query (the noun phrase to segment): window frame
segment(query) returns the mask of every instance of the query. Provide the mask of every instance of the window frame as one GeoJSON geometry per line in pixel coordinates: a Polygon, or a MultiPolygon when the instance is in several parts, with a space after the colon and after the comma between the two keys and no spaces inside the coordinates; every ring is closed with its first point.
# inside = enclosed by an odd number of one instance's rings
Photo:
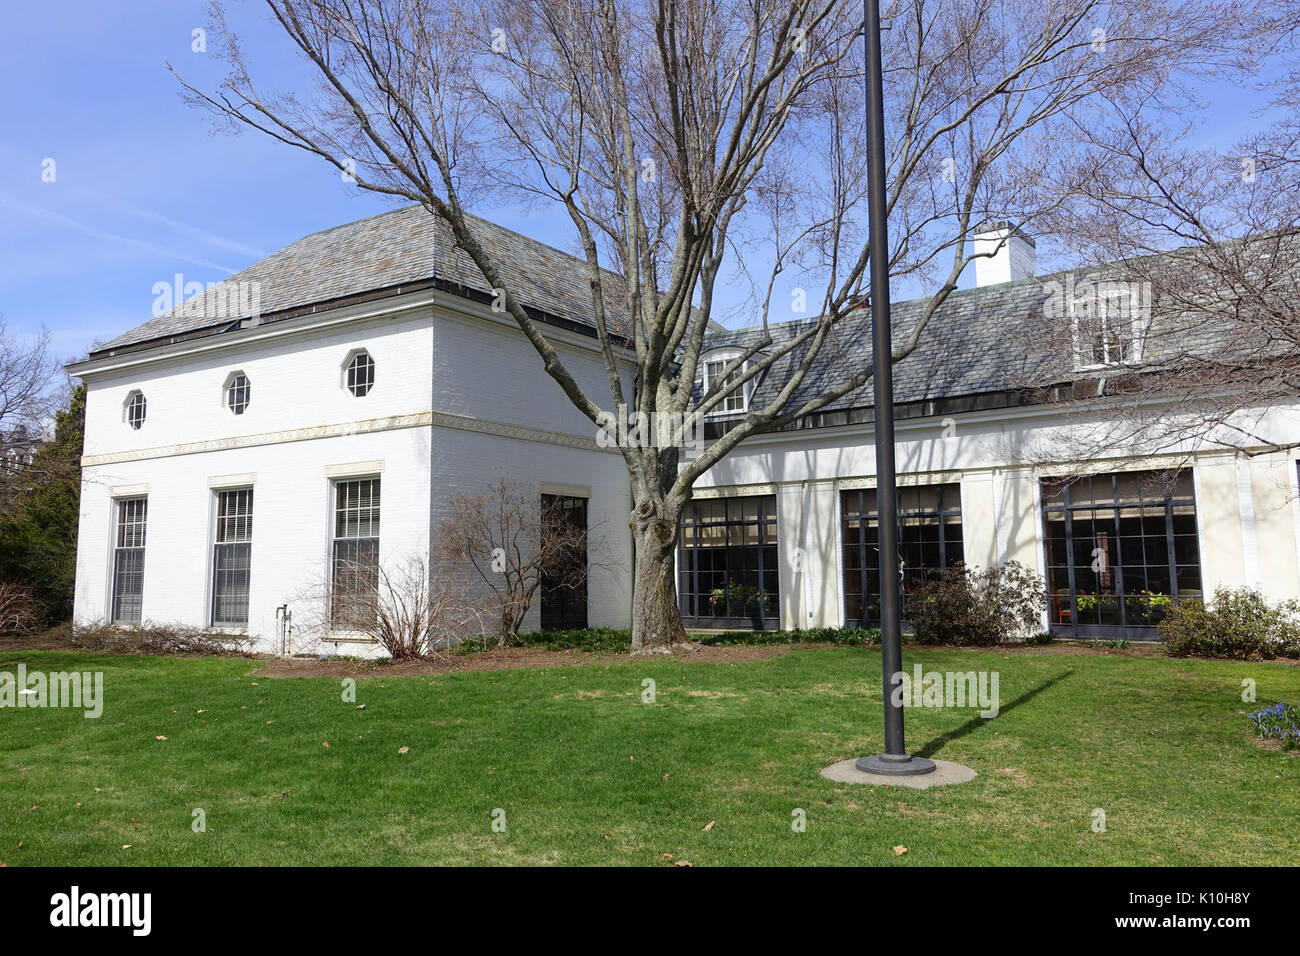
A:
{"type": "MultiPolygon", "coordinates": [[[[753,380],[744,384],[739,390],[724,398],[719,405],[706,414],[706,419],[735,417],[747,414],[754,384],[753,380]],[[734,400],[738,400],[741,405],[737,408],[727,407],[734,400]]],[[[712,384],[712,367],[717,365],[721,369],[741,355],[739,350],[710,353],[702,359],[702,397],[708,395],[712,384]]],[[[730,374],[729,379],[743,375],[750,368],[748,359],[730,374]]]]}
{"type": "Polygon", "coordinates": [[[148,520],[148,495],[134,495],[112,499],[112,518],[110,576],[108,615],[110,623],[121,626],[139,625],[143,619],[144,578],[146,567],[148,520]],[[120,614],[123,598],[134,598],[135,607],[133,616],[120,614]],[[133,593],[127,594],[121,587],[124,579],[128,576],[138,584],[133,593]],[[123,569],[123,560],[129,556],[137,565],[129,569],[123,569]],[[128,511],[137,506],[131,520],[127,520],[128,511]],[[128,533],[132,543],[126,544],[128,533]]]}
{"type": "Polygon", "coordinates": [[[780,534],[777,495],[761,494],[691,500],[683,511],[678,544],[678,598],[680,614],[691,626],[748,627],[758,630],[779,629],[781,618],[780,534]],[[756,566],[751,570],[758,583],[753,596],[754,610],[749,612],[747,599],[741,615],[734,614],[732,588],[736,574],[751,574],[745,567],[733,567],[733,552],[749,549],[756,551],[756,566]],[[723,569],[712,566],[703,573],[700,567],[700,553],[705,550],[722,553],[723,569]],[[722,502],[723,517],[700,519],[700,504],[722,502]],[[700,583],[701,573],[716,577],[721,572],[724,586],[703,592],[700,583]],[[721,546],[702,543],[703,532],[719,531],[723,542],[721,546]],[[722,593],[720,603],[724,613],[701,613],[701,607],[713,605],[719,589],[722,593]],[[755,542],[749,545],[743,542],[747,528],[755,528],[755,542]],[[754,517],[746,517],[744,502],[756,501],[754,517]],[[738,529],[742,543],[732,545],[733,529],[738,529]],[[774,549],[774,562],[769,567],[766,553],[769,548],[774,549]],[[770,575],[776,588],[770,591],[764,583],[770,575]],[[740,512],[735,519],[731,515],[733,502],[740,512]]]}
{"type": "MultiPolygon", "coordinates": [[[[908,578],[942,570],[964,562],[966,541],[960,481],[900,485],[897,489],[899,510],[897,539],[902,566],[900,576],[900,605],[905,616],[908,578]],[[926,563],[907,565],[904,558],[905,548],[910,547],[905,530],[909,526],[931,526],[938,528],[939,567],[931,567],[926,563]],[[934,488],[936,507],[907,508],[907,496],[934,488]],[[952,535],[954,525],[959,534],[952,535]]],[[[878,537],[879,519],[878,488],[841,489],[838,497],[841,571],[841,593],[844,620],[847,625],[877,626],[880,622],[879,614],[873,617],[867,611],[875,597],[875,608],[879,607],[879,579],[878,537]],[[849,576],[856,573],[861,612],[856,618],[849,615],[849,576]],[[846,496],[857,495],[856,518],[858,525],[854,539],[850,540],[850,514],[845,505],[846,496]],[[869,543],[868,524],[874,520],[876,524],[876,546],[869,543]],[[852,548],[858,555],[856,568],[850,568],[847,558],[852,548]],[[873,571],[868,559],[873,550],[877,552],[873,571]],[[869,581],[874,572],[877,591],[871,591],[869,581]],[[867,508],[868,495],[873,497],[872,508],[867,508]]]]}
{"type": "Polygon", "coordinates": [[[540,497],[540,516],[544,516],[548,508],[558,509],[584,531],[583,554],[584,573],[580,584],[573,587],[555,586],[548,577],[545,568],[541,571],[539,587],[539,623],[542,630],[583,630],[588,627],[589,609],[588,603],[589,593],[590,552],[585,533],[589,531],[589,498],[584,495],[571,495],[543,492],[540,497]]]}
{"type": "Polygon", "coordinates": [[[140,431],[147,420],[148,410],[148,400],[141,389],[132,389],[127,395],[123,405],[123,420],[133,431],[140,431]],[[139,409],[138,420],[134,414],[137,408],[139,409]]]}
{"type": "Polygon", "coordinates": [[[223,406],[233,414],[237,416],[243,415],[251,405],[251,379],[244,371],[240,370],[228,375],[223,386],[223,406]],[[242,390],[242,403],[236,402],[234,394],[242,390]],[[242,386],[236,384],[241,378],[243,382],[242,386]]]}
{"type": "Polygon", "coordinates": [[[342,365],[342,387],[352,398],[363,399],[373,393],[377,383],[377,363],[373,355],[368,349],[360,348],[349,352],[342,365]],[[363,391],[358,391],[358,385],[356,374],[360,368],[356,364],[364,357],[368,377],[363,391]]]}
{"type": "Polygon", "coordinates": [[[1205,600],[1205,567],[1194,468],[1169,471],[1153,470],[1100,472],[1067,479],[1046,476],[1040,480],[1043,565],[1049,599],[1048,630],[1056,635],[1080,637],[1128,637],[1151,639],[1158,633],[1152,618],[1155,606],[1171,607],[1182,600],[1205,600]],[[1080,565],[1077,547],[1087,540],[1087,532],[1075,533],[1075,522],[1092,525],[1095,545],[1097,522],[1108,522],[1105,552],[1117,557],[1106,561],[1104,571],[1096,572],[1090,564],[1080,565]],[[1150,585],[1151,569],[1169,574],[1167,594],[1137,584],[1150,585]],[[1081,590],[1080,577],[1090,573],[1109,576],[1096,592],[1081,590]],[[1053,547],[1057,543],[1051,518],[1058,515],[1065,564],[1053,562],[1053,547]],[[1159,510],[1164,530],[1148,534],[1144,522],[1158,517],[1151,510],[1159,510]],[[1125,549],[1140,543],[1144,558],[1140,563],[1125,559],[1125,549]],[[1175,518],[1191,515],[1192,532],[1177,533],[1175,518]],[[1178,577],[1193,568],[1199,587],[1183,587],[1178,577]],[[1148,539],[1166,555],[1163,561],[1148,561],[1148,539]],[[1125,533],[1121,521],[1138,517],[1140,534],[1125,533]],[[1079,599],[1094,599],[1086,609],[1095,612],[1096,621],[1082,622],[1085,609],[1079,599]],[[1136,483],[1137,497],[1122,495],[1120,481],[1136,483]],[[1195,562],[1184,561],[1188,539],[1195,539],[1195,562]],[[1118,610],[1118,621],[1103,621],[1110,603],[1118,610]],[[1109,485],[1110,498],[1097,498],[1097,484],[1109,485]],[[1071,489],[1085,485],[1090,495],[1073,497],[1071,489]],[[1154,475],[1161,482],[1160,494],[1145,491],[1155,485],[1154,475]],[[1145,602],[1147,611],[1136,616],[1132,608],[1145,602]],[[1066,588],[1062,594],[1058,573],[1064,571],[1066,588]],[[1169,599],[1158,606],[1151,597],[1164,597],[1169,599]]]}
{"type": "MultiPolygon", "coordinates": [[[[348,560],[357,565],[357,555],[368,550],[366,574],[369,579],[367,586],[376,593],[379,586],[379,562],[382,528],[382,474],[333,476],[330,480],[330,508],[329,531],[330,536],[329,619],[329,631],[336,634],[353,634],[366,633],[357,625],[360,619],[344,620],[340,610],[340,591],[342,572],[340,561],[340,546],[349,543],[354,553],[348,560]],[[342,533],[348,521],[348,512],[353,511],[359,532],[361,527],[363,510],[368,513],[365,521],[367,535],[342,533]],[[340,493],[349,486],[358,486],[357,505],[349,508],[346,497],[340,499],[340,493]],[[360,488],[363,484],[369,487],[368,505],[361,506],[360,488]]],[[[354,582],[359,576],[354,569],[350,573],[354,582]]]]}
{"type": "Polygon", "coordinates": [[[213,534],[211,552],[209,623],[214,628],[247,630],[251,606],[252,556],[254,538],[255,496],[253,486],[213,488],[213,534]],[[223,605],[223,573],[227,582],[243,577],[243,618],[223,618],[219,612],[223,605]],[[228,496],[235,496],[236,510],[232,513],[223,513],[223,503],[228,496]],[[223,558],[240,554],[244,555],[243,566],[223,564],[223,558]],[[243,510],[239,508],[240,496],[245,496],[243,510]],[[233,537],[227,539],[225,533],[233,528],[233,537]]]}

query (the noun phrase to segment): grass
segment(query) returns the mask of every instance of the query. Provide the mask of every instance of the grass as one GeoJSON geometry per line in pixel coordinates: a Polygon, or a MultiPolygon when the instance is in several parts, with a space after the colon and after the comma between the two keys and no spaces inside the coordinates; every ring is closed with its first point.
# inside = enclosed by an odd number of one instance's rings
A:
{"type": "Polygon", "coordinates": [[[972,784],[921,791],[833,784],[817,774],[828,763],[880,749],[881,696],[878,652],[834,647],[733,664],[617,659],[571,667],[360,679],[355,704],[342,701],[339,680],[258,678],[256,661],[35,652],[0,652],[0,671],[102,670],[107,703],[99,720],[71,710],[0,710],[0,860],[10,865],[196,864],[666,864],[665,854],[697,864],[1078,864],[1296,864],[1295,821],[1300,815],[1300,759],[1256,744],[1245,713],[1276,700],[1300,700],[1300,668],[1283,664],[1194,661],[1093,654],[909,649],[905,664],[940,670],[996,670],[1000,673],[1001,716],[983,721],[971,710],[908,710],[908,742],[913,751],[967,764],[980,774],[972,784]],[[1241,703],[1242,679],[1258,682],[1259,704],[1241,703]],[[657,684],[654,704],[641,701],[646,678],[657,684]],[[1107,814],[1104,834],[1091,829],[1096,807],[1107,814]],[[491,829],[496,808],[505,810],[506,833],[491,829]],[[796,809],[806,812],[806,833],[791,830],[796,809]],[[206,814],[206,832],[192,830],[195,808],[206,814]]]}

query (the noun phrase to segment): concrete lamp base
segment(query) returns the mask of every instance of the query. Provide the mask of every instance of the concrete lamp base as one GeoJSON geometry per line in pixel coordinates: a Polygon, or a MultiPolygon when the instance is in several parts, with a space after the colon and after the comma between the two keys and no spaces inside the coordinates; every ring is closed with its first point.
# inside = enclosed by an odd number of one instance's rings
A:
{"type": "Polygon", "coordinates": [[[937,769],[934,761],[924,757],[905,755],[878,754],[859,758],[856,762],[856,768],[864,773],[897,776],[908,776],[932,773],[937,769]]]}
{"type": "MultiPolygon", "coordinates": [[[[978,776],[974,770],[952,762],[940,760],[927,762],[933,766],[930,771],[890,772],[879,772],[863,769],[863,763],[872,768],[877,757],[865,757],[858,759],[851,758],[821,769],[821,776],[837,782],[922,789],[938,786],[968,782],[978,776]]],[[[926,759],[913,757],[913,761],[926,759]]]]}

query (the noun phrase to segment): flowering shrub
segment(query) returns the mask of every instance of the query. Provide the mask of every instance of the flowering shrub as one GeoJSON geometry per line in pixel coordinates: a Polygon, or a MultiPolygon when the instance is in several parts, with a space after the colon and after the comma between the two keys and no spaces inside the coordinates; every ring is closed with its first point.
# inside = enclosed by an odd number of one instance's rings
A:
{"type": "Polygon", "coordinates": [[[1284,750],[1300,749],[1300,707],[1292,704],[1280,702],[1272,706],[1248,715],[1252,721],[1259,736],[1264,739],[1279,740],[1284,750]]]}

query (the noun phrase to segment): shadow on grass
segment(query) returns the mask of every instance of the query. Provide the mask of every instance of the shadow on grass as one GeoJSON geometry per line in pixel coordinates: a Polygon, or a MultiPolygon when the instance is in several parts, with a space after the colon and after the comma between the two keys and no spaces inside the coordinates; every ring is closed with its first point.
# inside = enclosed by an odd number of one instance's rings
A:
{"type": "MultiPolygon", "coordinates": [[[[952,742],[974,732],[997,718],[975,717],[951,731],[935,738],[913,753],[915,756],[932,757],[952,742]]],[[[1049,679],[1040,685],[1026,692],[1000,708],[998,713],[999,717],[1020,706],[1072,675],[1074,671],[1067,671],[1049,679]]]]}

